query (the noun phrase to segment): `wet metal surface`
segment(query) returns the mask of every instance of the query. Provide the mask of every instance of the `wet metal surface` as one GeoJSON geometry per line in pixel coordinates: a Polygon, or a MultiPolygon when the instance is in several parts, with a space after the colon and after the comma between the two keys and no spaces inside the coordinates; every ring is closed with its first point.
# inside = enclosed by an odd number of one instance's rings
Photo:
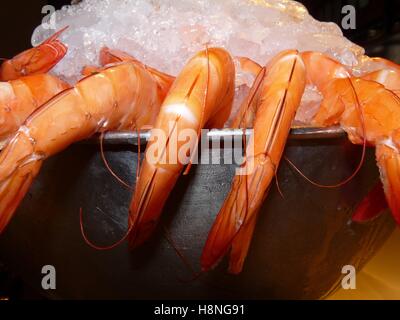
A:
{"type": "MultiPolygon", "coordinates": [[[[115,242],[123,236],[127,226],[128,207],[132,191],[125,188],[113,178],[102,163],[97,143],[85,143],[76,145],[46,161],[39,176],[22,203],[10,225],[0,239],[0,258],[32,287],[41,290],[42,265],[54,265],[57,271],[57,289],[43,293],[53,298],[170,298],[320,298],[340,282],[342,265],[353,264],[359,269],[382,244],[394,228],[390,215],[386,214],[369,223],[355,224],[350,221],[352,210],[379,178],[372,149],[368,150],[366,160],[360,173],[346,186],[336,189],[323,189],[312,186],[302,178],[283,160],[279,169],[278,180],[284,199],[279,194],[274,184],[262,209],[250,250],[243,272],[237,276],[227,274],[225,260],[214,270],[193,281],[184,281],[192,278],[192,273],[177,255],[171,243],[166,240],[166,231],[195,270],[199,270],[199,258],[208,232],[229,189],[236,165],[194,165],[189,175],[180,178],[165,207],[161,223],[154,237],[140,249],[130,252],[126,243],[110,251],[95,251],[85,244],[80,233],[79,222],[79,207],[84,209],[84,223],[88,237],[101,246],[115,242]]],[[[284,153],[307,175],[325,184],[332,184],[349,176],[357,165],[362,147],[351,145],[340,131],[334,129],[325,135],[316,129],[295,129],[284,153]]],[[[105,155],[115,172],[133,186],[137,159],[136,137],[134,133],[108,133],[105,138],[105,155]]],[[[220,158],[220,151],[213,150],[213,157],[220,158]]]]}

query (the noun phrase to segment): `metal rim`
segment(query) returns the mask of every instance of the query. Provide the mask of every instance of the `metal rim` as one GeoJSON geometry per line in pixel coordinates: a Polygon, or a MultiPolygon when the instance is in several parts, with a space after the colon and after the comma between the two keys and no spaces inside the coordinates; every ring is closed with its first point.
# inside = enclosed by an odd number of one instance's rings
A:
{"type": "MultiPolygon", "coordinates": [[[[340,126],[324,127],[300,127],[292,128],[289,135],[289,140],[303,140],[326,139],[331,139],[346,138],[346,133],[340,126]]],[[[142,145],[146,144],[150,136],[150,130],[145,130],[140,132],[139,135],[137,131],[112,131],[104,133],[103,143],[107,145],[126,145],[124,144],[137,145],[140,143],[142,145]]],[[[213,129],[207,132],[208,141],[218,140],[225,137],[241,137],[245,134],[250,137],[251,133],[251,129],[241,130],[243,129],[236,129],[227,128],[223,129],[213,129]]],[[[100,139],[100,135],[98,134],[88,139],[83,141],[83,143],[88,144],[99,143],[100,139]]]]}

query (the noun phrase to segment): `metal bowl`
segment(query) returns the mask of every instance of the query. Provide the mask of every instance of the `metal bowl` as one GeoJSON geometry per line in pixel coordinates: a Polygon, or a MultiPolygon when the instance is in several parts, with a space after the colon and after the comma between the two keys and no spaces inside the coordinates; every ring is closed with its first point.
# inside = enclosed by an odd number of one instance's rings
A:
{"type": "MultiPolygon", "coordinates": [[[[81,236],[79,224],[79,208],[83,207],[85,229],[92,240],[101,245],[110,244],[123,236],[127,227],[128,207],[132,191],[125,188],[112,177],[102,163],[96,137],[82,144],[75,144],[60,154],[46,161],[39,176],[20,206],[10,225],[0,239],[0,257],[31,286],[50,298],[86,299],[207,298],[257,299],[282,298],[311,299],[324,297],[338,286],[343,276],[341,270],[344,265],[354,265],[358,271],[370,259],[392,232],[394,224],[388,213],[368,223],[358,224],[351,222],[352,210],[379,178],[373,149],[369,149],[362,169],[353,180],[341,188],[325,189],[314,187],[297,174],[285,161],[281,162],[278,178],[283,198],[273,185],[263,206],[243,272],[239,276],[226,273],[226,261],[222,262],[216,269],[195,279],[190,269],[177,254],[172,241],[194,270],[199,270],[199,259],[206,237],[223,200],[229,191],[236,165],[194,165],[189,175],[180,178],[165,207],[160,225],[154,237],[142,247],[131,253],[126,242],[111,251],[97,251],[86,245],[81,236]],[[57,272],[57,289],[45,291],[41,287],[41,270],[44,265],[53,265],[57,272]]],[[[293,129],[284,154],[307,175],[325,184],[337,182],[350,175],[360,159],[361,147],[350,144],[343,131],[337,128],[323,129],[293,129]]],[[[113,169],[133,185],[137,159],[137,133],[108,133],[105,138],[105,154],[113,169]]],[[[241,131],[222,130],[210,132],[209,140],[226,135],[242,135],[241,131]]],[[[146,138],[146,132],[141,135],[142,143],[146,138]]]]}

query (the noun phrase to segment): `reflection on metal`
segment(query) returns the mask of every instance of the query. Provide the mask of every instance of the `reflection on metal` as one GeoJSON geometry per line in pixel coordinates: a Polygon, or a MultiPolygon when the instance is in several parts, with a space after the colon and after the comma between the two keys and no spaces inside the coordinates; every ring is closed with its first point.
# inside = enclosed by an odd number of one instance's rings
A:
{"type": "MultiPolygon", "coordinates": [[[[339,127],[336,126],[325,128],[313,127],[302,127],[292,128],[288,139],[296,140],[313,139],[325,139],[342,138],[346,137],[346,133],[339,127]]],[[[117,145],[132,144],[137,146],[139,142],[142,145],[146,143],[150,136],[150,130],[140,132],[140,136],[137,131],[118,131],[108,132],[104,134],[104,144],[117,145]]],[[[231,136],[234,137],[241,137],[245,131],[241,129],[231,129],[227,128],[225,129],[211,129],[207,134],[209,140],[219,139],[231,136]]],[[[83,143],[98,143],[101,136],[97,135],[92,138],[84,141],[83,143]]],[[[250,136],[251,132],[251,129],[246,129],[245,132],[246,136],[250,136]]]]}

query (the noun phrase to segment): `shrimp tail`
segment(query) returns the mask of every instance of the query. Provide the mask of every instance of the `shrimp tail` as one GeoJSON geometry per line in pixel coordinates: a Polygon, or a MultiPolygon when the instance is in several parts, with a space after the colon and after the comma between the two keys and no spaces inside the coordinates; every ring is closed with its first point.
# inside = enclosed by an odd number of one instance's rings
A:
{"type": "Polygon", "coordinates": [[[266,190],[274,174],[273,165],[267,159],[267,165],[262,161],[256,165],[252,174],[248,176],[244,175],[235,176],[232,185],[231,191],[225,201],[211,229],[201,257],[201,265],[203,271],[208,271],[214,267],[231,248],[229,271],[235,274],[240,273],[249,248],[259,209],[267,193],[257,192],[257,190],[266,190]]]}
{"type": "Polygon", "coordinates": [[[241,271],[250,246],[251,241],[254,231],[257,220],[257,213],[255,216],[250,218],[248,222],[241,228],[232,243],[232,248],[230,253],[230,257],[229,266],[228,272],[232,274],[239,274],[241,271]]]}
{"type": "Polygon", "coordinates": [[[362,200],[357,206],[353,214],[352,219],[355,222],[364,222],[369,221],[379,216],[384,210],[388,208],[388,206],[382,184],[381,182],[378,182],[368,193],[366,197],[362,199],[362,200]]]}
{"type": "Polygon", "coordinates": [[[5,81],[14,80],[22,76],[45,73],[52,69],[65,55],[67,52],[67,47],[61,41],[57,39],[59,36],[67,27],[66,27],[51,36],[39,45],[30,49],[26,50],[9,60],[6,60],[0,67],[0,80],[5,81]]]}
{"type": "Polygon", "coordinates": [[[395,221],[400,225],[400,155],[398,151],[394,149],[383,144],[378,144],[376,147],[376,157],[386,197],[388,203],[395,221]]]}

